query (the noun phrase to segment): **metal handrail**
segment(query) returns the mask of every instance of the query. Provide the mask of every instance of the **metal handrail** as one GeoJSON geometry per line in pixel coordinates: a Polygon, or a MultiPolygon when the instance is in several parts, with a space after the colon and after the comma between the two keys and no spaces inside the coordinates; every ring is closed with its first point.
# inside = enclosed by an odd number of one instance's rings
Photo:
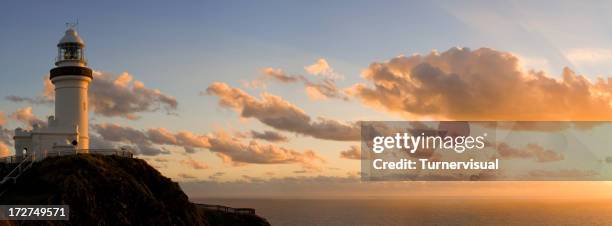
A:
{"type": "Polygon", "coordinates": [[[80,149],[74,150],[61,150],[48,153],[43,157],[66,156],[66,155],[87,154],[108,155],[114,155],[124,157],[133,158],[133,153],[129,151],[125,150],[117,149],[80,149]]]}
{"type": "MultiPolygon", "coordinates": [[[[114,155],[124,157],[133,158],[134,154],[128,150],[118,149],[74,149],[70,150],[68,149],[64,150],[58,150],[51,152],[44,153],[42,156],[32,155],[26,155],[31,156],[32,160],[37,160],[40,156],[43,159],[49,157],[66,156],[70,155],[83,154],[87,154],[110,155],[114,155]]],[[[14,156],[9,156],[0,158],[0,162],[8,164],[15,164],[20,163],[27,157],[25,156],[12,155],[14,156]]]]}
{"type": "Polygon", "coordinates": [[[235,208],[219,205],[200,204],[196,204],[197,206],[202,208],[207,209],[225,212],[228,213],[247,214],[255,215],[255,209],[251,208],[235,208]]]}
{"type": "Polygon", "coordinates": [[[11,171],[0,181],[0,184],[3,184],[10,179],[16,180],[21,174],[32,166],[33,162],[33,156],[35,155],[26,155],[24,159],[11,171]],[[26,167],[22,165],[27,164],[26,167]],[[13,174],[17,174],[15,175],[13,177],[13,174]]]}
{"type": "Polygon", "coordinates": [[[91,154],[110,155],[114,155],[118,156],[125,157],[133,158],[133,153],[129,151],[125,150],[111,149],[83,149],[86,150],[91,154]]]}

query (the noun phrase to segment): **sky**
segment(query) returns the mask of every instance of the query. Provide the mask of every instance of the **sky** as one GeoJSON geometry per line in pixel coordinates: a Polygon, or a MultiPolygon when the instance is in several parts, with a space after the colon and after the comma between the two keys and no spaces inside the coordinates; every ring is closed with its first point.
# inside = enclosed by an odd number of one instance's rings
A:
{"type": "MultiPolygon", "coordinates": [[[[609,119],[612,114],[598,105],[607,101],[610,89],[596,79],[610,77],[612,54],[611,2],[582,2],[472,1],[468,2],[444,1],[419,2],[399,1],[180,1],[116,1],[94,2],[72,1],[3,1],[0,5],[0,79],[0,110],[3,114],[2,127],[7,131],[30,124],[53,114],[52,93],[45,93],[45,77],[53,66],[57,43],[66,29],[65,23],[78,21],[78,32],[87,44],[86,53],[89,65],[96,73],[90,94],[95,102],[91,118],[92,133],[100,139],[99,145],[135,145],[143,158],[167,176],[179,181],[193,196],[220,195],[300,195],[300,185],[312,184],[314,190],[332,190],[328,194],[382,190],[387,184],[365,184],[359,181],[359,161],[355,159],[354,122],[361,120],[488,119],[520,120],[527,119],[564,120],[609,119]],[[466,86],[442,80],[447,86],[413,86],[401,79],[396,81],[406,89],[397,96],[378,86],[387,82],[386,73],[401,78],[411,73],[402,70],[418,68],[411,61],[426,62],[449,74],[476,71],[487,77],[465,75],[466,86]],[[574,100],[580,86],[565,78],[586,78],[588,91],[605,94],[574,100]],[[511,99],[479,98],[501,90],[514,88],[529,91],[511,99]],[[479,106],[461,105],[452,86],[473,90],[468,96],[479,106]],[[526,115],[516,114],[513,110],[516,103],[529,102],[535,98],[526,115]],[[548,80],[535,74],[558,80],[557,90],[544,85],[548,80]],[[442,93],[446,103],[430,96],[413,93],[442,93]],[[563,114],[570,105],[578,110],[563,114]],[[566,99],[557,102],[546,94],[566,99]],[[494,86],[479,86],[479,80],[494,86]],[[523,87],[533,79],[535,86],[523,87]],[[248,150],[246,154],[235,150],[248,150]]],[[[387,186],[418,187],[446,194],[443,184],[421,185],[399,183],[387,186]]],[[[607,183],[588,184],[595,194],[606,194],[607,183]]],[[[425,77],[437,72],[418,67],[425,77]]],[[[555,188],[558,184],[542,183],[538,187],[555,188]]],[[[473,185],[453,185],[460,189],[471,190],[473,185]]],[[[507,184],[494,184],[502,189],[514,187],[507,184]]],[[[584,187],[573,185],[571,193],[584,187]]]]}

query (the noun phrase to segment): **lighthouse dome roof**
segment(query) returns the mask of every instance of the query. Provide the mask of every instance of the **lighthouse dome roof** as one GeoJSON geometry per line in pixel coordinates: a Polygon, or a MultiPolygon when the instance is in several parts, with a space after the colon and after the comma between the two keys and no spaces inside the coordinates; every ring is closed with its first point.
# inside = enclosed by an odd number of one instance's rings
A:
{"type": "Polygon", "coordinates": [[[74,28],[70,28],[66,30],[65,34],[61,39],[58,44],[59,45],[70,43],[79,44],[84,46],[85,44],[83,40],[80,37],[77,32],[74,28]]]}

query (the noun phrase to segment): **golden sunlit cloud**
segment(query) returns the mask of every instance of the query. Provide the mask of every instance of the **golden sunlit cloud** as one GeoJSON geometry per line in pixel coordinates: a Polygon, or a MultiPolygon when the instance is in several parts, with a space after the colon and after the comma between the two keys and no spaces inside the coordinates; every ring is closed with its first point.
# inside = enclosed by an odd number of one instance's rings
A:
{"type": "Polygon", "coordinates": [[[11,145],[12,137],[12,132],[4,127],[7,121],[6,116],[4,112],[0,112],[0,157],[10,156],[10,151],[9,146],[11,145]]]}
{"type": "Polygon", "coordinates": [[[207,164],[200,161],[194,160],[194,159],[189,157],[189,158],[181,160],[180,163],[181,163],[190,167],[194,169],[200,170],[204,169],[208,169],[209,167],[207,164]]]}
{"type": "Polygon", "coordinates": [[[345,141],[359,139],[359,126],[355,123],[349,124],[330,119],[320,118],[314,120],[301,109],[278,96],[267,93],[262,93],[260,99],[252,96],[240,89],[231,87],[224,83],[220,83],[216,82],[208,87],[205,94],[215,95],[219,97],[219,106],[226,107],[232,109],[239,113],[242,118],[254,118],[267,125],[276,129],[314,137],[321,139],[345,141]]]}
{"type": "MultiPolygon", "coordinates": [[[[141,118],[137,113],[148,112],[155,112],[161,109],[165,110],[167,114],[171,114],[178,108],[178,101],[173,97],[163,93],[159,90],[146,87],[143,82],[134,79],[132,75],[126,72],[117,76],[109,73],[98,71],[94,71],[94,77],[89,92],[89,102],[94,114],[109,117],[120,117],[135,120],[141,118]]],[[[25,102],[33,104],[49,104],[54,102],[55,91],[53,85],[47,76],[44,77],[44,90],[38,97],[23,97],[12,95],[5,98],[13,102],[25,102]]]]}
{"type": "Polygon", "coordinates": [[[311,75],[322,76],[326,78],[334,80],[342,78],[342,76],[335,72],[331,67],[325,58],[319,58],[314,64],[304,67],[304,70],[311,75]]]}
{"type": "Polygon", "coordinates": [[[208,137],[210,145],[209,150],[217,154],[227,163],[231,164],[236,163],[241,164],[245,163],[264,164],[276,164],[297,163],[302,165],[305,169],[314,170],[320,170],[320,164],[326,162],[326,160],[310,149],[302,152],[270,144],[262,144],[252,140],[247,143],[242,143],[240,139],[222,131],[219,131],[208,137]]]}
{"type": "Polygon", "coordinates": [[[541,72],[526,72],[518,67],[519,60],[510,53],[483,48],[472,51],[466,48],[453,48],[441,53],[434,52],[427,55],[400,56],[383,63],[372,63],[363,73],[363,77],[373,84],[355,84],[349,92],[360,99],[365,105],[383,109],[390,112],[397,113],[411,119],[427,117],[461,120],[606,120],[612,118],[612,80],[599,79],[593,82],[581,75],[576,74],[567,68],[563,70],[562,79],[554,79],[541,72]]]}
{"type": "Polygon", "coordinates": [[[568,60],[572,63],[576,65],[581,66],[596,64],[607,63],[612,61],[612,49],[592,48],[572,48],[563,51],[563,53],[568,60]]]}
{"type": "Polygon", "coordinates": [[[297,82],[300,78],[300,76],[291,75],[287,75],[283,70],[279,68],[274,68],[268,67],[261,70],[262,74],[267,79],[272,79],[285,83],[297,82]]]}
{"type": "MultiPolygon", "coordinates": [[[[194,153],[201,149],[206,149],[216,154],[226,163],[237,166],[248,164],[290,164],[295,163],[300,165],[309,170],[316,170],[320,168],[320,164],[326,162],[324,158],[320,156],[312,150],[308,150],[301,152],[291,149],[277,146],[272,144],[263,144],[252,140],[249,142],[243,142],[242,137],[237,136],[233,136],[223,131],[217,131],[209,135],[197,135],[188,131],[184,131],[173,133],[164,128],[157,128],[145,130],[141,130],[130,127],[107,123],[108,124],[96,124],[92,126],[93,130],[102,137],[106,141],[132,145],[136,147],[137,154],[150,155],[171,154],[166,149],[157,147],[159,145],[169,145],[184,148],[186,153],[194,153]]],[[[204,169],[209,167],[192,159],[188,159],[180,162],[196,169],[204,169]]]]}
{"type": "Polygon", "coordinates": [[[44,126],[48,123],[40,119],[35,115],[34,115],[32,111],[32,107],[27,107],[21,108],[16,111],[12,113],[11,112],[10,118],[18,121],[22,123],[27,126],[27,129],[30,129],[36,125],[40,126],[44,126]]]}
{"type": "Polygon", "coordinates": [[[357,145],[353,145],[347,150],[341,151],[340,153],[340,157],[343,158],[356,160],[360,160],[361,158],[361,151],[360,147],[356,146],[357,145]]]}
{"type": "Polygon", "coordinates": [[[4,112],[0,112],[0,126],[1,126],[5,125],[6,121],[6,117],[4,112]]]}
{"type": "Polygon", "coordinates": [[[285,142],[289,141],[289,138],[280,133],[274,131],[270,131],[268,130],[261,132],[251,130],[249,135],[253,138],[255,139],[259,139],[271,142],[285,142]]]}

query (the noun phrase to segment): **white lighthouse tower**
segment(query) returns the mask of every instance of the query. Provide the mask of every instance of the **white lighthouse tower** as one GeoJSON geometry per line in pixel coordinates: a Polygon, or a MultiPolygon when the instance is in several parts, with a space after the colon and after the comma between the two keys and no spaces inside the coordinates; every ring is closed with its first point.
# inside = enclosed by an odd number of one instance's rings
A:
{"type": "Polygon", "coordinates": [[[70,26],[65,33],[57,45],[58,49],[58,55],[55,64],[57,66],[50,71],[50,78],[55,87],[55,120],[58,125],[62,127],[71,128],[76,126],[78,134],[77,145],[77,149],[82,150],[89,150],[88,115],[88,87],[93,78],[91,69],[87,67],[87,62],[84,53],[85,43],[79,36],[74,26],[70,26]]]}
{"type": "MultiPolygon", "coordinates": [[[[49,78],[55,87],[55,116],[49,116],[47,122],[42,125],[32,125],[32,128],[25,129],[19,128],[15,129],[14,137],[15,155],[5,158],[0,158],[0,162],[4,161],[8,163],[19,163],[19,168],[24,162],[40,161],[48,157],[70,155],[81,153],[104,155],[117,155],[125,157],[133,157],[132,151],[127,148],[116,149],[112,148],[106,148],[90,149],[89,144],[88,117],[88,89],[93,78],[91,69],[87,67],[87,63],[84,53],[85,43],[79,36],[74,25],[70,25],[57,45],[58,49],[58,55],[55,61],[56,67],[50,70],[49,78]]],[[[5,182],[7,178],[11,179],[11,174],[0,181],[0,185],[5,182]]],[[[22,173],[22,170],[16,171],[12,171],[22,173]]],[[[13,175],[12,179],[18,177],[13,175]]]]}
{"type": "Polygon", "coordinates": [[[55,87],[55,116],[49,116],[47,125],[33,125],[30,131],[21,128],[17,128],[14,135],[15,153],[17,157],[28,155],[35,159],[40,160],[48,156],[59,155],[66,153],[89,153],[88,108],[88,91],[89,85],[93,78],[91,69],[87,67],[87,62],[84,53],[85,43],[79,36],[74,25],[70,25],[57,45],[58,49],[58,55],[55,62],[56,67],[50,70],[50,79],[55,87]]]}

